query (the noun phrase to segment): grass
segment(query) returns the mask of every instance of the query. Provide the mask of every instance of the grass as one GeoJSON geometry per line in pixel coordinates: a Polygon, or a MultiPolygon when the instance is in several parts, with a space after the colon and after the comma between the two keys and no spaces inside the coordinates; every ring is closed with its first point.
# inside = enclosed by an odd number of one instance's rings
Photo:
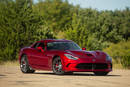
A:
{"type": "Polygon", "coordinates": [[[8,61],[4,62],[2,61],[1,60],[0,65],[9,66],[19,66],[19,61],[17,60],[13,61],[8,61]]]}
{"type": "Polygon", "coordinates": [[[119,60],[118,61],[118,62],[113,59],[112,58],[113,69],[124,69],[124,68],[119,60]]]}
{"type": "Polygon", "coordinates": [[[119,63],[113,63],[113,69],[124,69],[122,65],[119,63]]]}

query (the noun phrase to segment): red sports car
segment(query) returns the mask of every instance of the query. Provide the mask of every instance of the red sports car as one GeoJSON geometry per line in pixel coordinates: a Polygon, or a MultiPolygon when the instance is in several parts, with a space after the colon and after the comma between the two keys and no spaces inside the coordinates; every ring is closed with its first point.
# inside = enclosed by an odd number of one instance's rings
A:
{"type": "Polygon", "coordinates": [[[36,69],[37,70],[51,70],[56,74],[71,74],[74,72],[94,72],[95,75],[107,75],[111,70],[112,72],[112,60],[110,56],[103,52],[99,51],[86,51],[86,49],[84,48],[81,49],[77,44],[72,41],[68,40],[61,40],[51,39],[47,39],[45,40],[37,41],[37,42],[28,47],[22,48],[19,55],[19,59],[21,71],[24,73],[34,73],[36,69]]]}

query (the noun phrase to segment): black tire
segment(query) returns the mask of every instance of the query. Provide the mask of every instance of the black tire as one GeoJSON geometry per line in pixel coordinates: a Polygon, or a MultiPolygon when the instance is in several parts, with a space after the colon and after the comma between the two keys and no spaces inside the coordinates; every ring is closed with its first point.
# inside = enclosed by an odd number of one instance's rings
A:
{"type": "Polygon", "coordinates": [[[94,72],[95,75],[100,76],[105,76],[110,72],[94,72]]]}
{"type": "Polygon", "coordinates": [[[73,75],[73,72],[66,72],[63,74],[68,75],[73,75]]]}
{"type": "Polygon", "coordinates": [[[62,75],[66,73],[62,70],[62,65],[60,57],[57,57],[53,59],[52,63],[52,67],[53,73],[57,74],[58,75],[62,75]]]}
{"type": "Polygon", "coordinates": [[[28,63],[27,56],[25,55],[24,54],[21,58],[20,64],[20,68],[23,73],[34,73],[36,71],[34,70],[30,67],[28,63]]]}

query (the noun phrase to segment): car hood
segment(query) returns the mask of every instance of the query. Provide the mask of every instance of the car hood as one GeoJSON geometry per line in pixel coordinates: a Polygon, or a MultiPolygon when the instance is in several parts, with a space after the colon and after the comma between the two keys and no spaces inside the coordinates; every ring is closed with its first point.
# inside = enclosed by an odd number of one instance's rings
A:
{"type": "Polygon", "coordinates": [[[75,50],[77,51],[66,50],[65,52],[70,54],[79,58],[86,58],[84,59],[88,58],[92,58],[101,59],[105,59],[106,58],[106,54],[104,52],[98,51],[89,51],[77,50],[79,51],[75,50]]]}

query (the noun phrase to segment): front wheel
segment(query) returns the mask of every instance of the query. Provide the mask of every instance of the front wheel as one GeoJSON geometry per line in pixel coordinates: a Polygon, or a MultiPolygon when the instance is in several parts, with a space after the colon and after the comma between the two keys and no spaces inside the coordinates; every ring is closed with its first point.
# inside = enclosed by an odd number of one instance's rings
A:
{"type": "Polygon", "coordinates": [[[31,69],[28,63],[27,56],[25,55],[23,55],[20,62],[20,67],[22,72],[25,73],[34,73],[36,71],[32,69],[31,69]]]}
{"type": "Polygon", "coordinates": [[[63,65],[62,67],[62,65],[60,57],[56,57],[53,61],[52,64],[52,68],[54,73],[58,75],[61,75],[66,73],[62,70],[63,65]]]}
{"type": "Polygon", "coordinates": [[[105,76],[110,72],[94,72],[95,75],[100,76],[105,76]]]}

